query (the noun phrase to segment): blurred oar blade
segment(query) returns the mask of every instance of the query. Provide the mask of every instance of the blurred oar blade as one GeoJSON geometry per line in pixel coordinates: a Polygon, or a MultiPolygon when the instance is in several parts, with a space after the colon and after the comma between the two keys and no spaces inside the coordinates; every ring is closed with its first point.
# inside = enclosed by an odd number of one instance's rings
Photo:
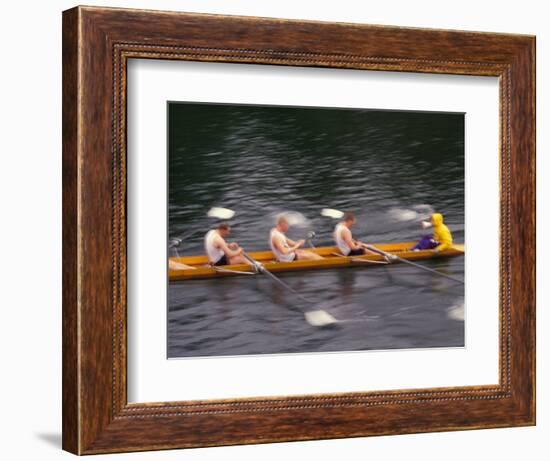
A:
{"type": "Polygon", "coordinates": [[[329,217],[335,219],[339,219],[343,217],[344,215],[345,214],[341,211],[335,209],[325,208],[321,210],[321,215],[325,217],[329,217]]]}
{"type": "Polygon", "coordinates": [[[315,310],[313,311],[308,311],[304,313],[305,318],[308,323],[312,326],[320,327],[329,325],[337,323],[337,320],[331,315],[327,312],[323,310],[315,310]]]}
{"type": "Polygon", "coordinates": [[[236,214],[233,210],[221,207],[213,207],[208,211],[207,215],[208,217],[226,220],[231,218],[236,214]]]}

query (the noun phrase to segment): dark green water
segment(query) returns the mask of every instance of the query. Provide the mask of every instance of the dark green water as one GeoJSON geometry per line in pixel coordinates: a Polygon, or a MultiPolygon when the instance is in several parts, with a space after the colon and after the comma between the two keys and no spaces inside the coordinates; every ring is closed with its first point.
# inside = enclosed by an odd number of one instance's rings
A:
{"type": "MultiPolygon", "coordinates": [[[[268,249],[268,233],[278,213],[291,211],[295,224],[288,233],[291,238],[304,238],[310,230],[316,231],[316,246],[332,245],[331,234],[336,222],[319,214],[323,207],[354,211],[358,219],[353,235],[367,242],[415,241],[424,234],[418,223],[433,211],[442,212],[456,242],[464,242],[464,115],[456,114],[201,104],[169,103],[169,239],[197,232],[185,240],[179,250],[182,255],[204,254],[202,237],[215,222],[205,215],[212,205],[235,209],[232,239],[249,251],[268,249]]],[[[289,285],[322,304],[340,323],[333,327],[320,329],[307,325],[295,297],[261,276],[169,283],[168,357],[175,357],[464,346],[464,286],[403,264],[386,267],[359,268],[286,274],[281,276],[289,285]]],[[[464,257],[421,262],[427,266],[463,279],[464,257]]]]}

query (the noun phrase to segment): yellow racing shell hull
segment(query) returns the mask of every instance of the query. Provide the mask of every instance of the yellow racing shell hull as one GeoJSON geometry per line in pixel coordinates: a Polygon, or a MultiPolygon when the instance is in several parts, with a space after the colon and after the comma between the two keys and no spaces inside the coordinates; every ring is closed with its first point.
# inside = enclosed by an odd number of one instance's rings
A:
{"type": "MultiPolygon", "coordinates": [[[[371,254],[349,257],[341,255],[337,247],[320,247],[306,249],[320,255],[324,259],[318,260],[283,262],[276,261],[271,251],[250,252],[249,256],[264,265],[267,270],[274,273],[309,270],[343,268],[348,267],[373,267],[386,263],[384,256],[377,254],[371,254]]],[[[182,263],[193,269],[169,270],[169,281],[202,279],[222,277],[228,277],[254,273],[254,269],[251,265],[245,264],[218,266],[214,267],[210,265],[206,256],[175,257],[170,258],[171,261],[182,263]]],[[[463,244],[454,244],[449,248],[440,252],[430,250],[410,251],[416,242],[400,242],[398,243],[372,244],[376,248],[404,259],[414,261],[456,256],[463,255],[465,251],[463,244]]]]}

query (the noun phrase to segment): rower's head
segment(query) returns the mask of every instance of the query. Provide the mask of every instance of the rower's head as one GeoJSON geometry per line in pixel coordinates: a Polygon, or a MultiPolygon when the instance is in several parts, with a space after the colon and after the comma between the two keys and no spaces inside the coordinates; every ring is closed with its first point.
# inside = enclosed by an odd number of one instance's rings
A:
{"type": "Polygon", "coordinates": [[[355,215],[351,212],[345,212],[343,216],[343,223],[349,228],[350,228],[355,224],[356,220],[355,215]]]}
{"type": "Polygon", "coordinates": [[[443,222],[443,215],[439,213],[433,213],[431,217],[431,222],[434,227],[437,226],[441,225],[443,222]]]}
{"type": "Polygon", "coordinates": [[[230,235],[231,231],[231,227],[228,222],[223,222],[219,224],[217,229],[219,234],[224,238],[228,237],[230,235]]]}
{"type": "Polygon", "coordinates": [[[284,216],[280,216],[277,220],[276,227],[282,232],[287,232],[289,228],[289,224],[288,219],[284,216]]]}

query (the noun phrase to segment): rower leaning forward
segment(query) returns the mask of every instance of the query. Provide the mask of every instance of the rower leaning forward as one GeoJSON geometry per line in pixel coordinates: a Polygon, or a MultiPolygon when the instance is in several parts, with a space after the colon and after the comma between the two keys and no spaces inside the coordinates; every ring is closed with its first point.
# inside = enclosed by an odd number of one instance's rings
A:
{"type": "Polygon", "coordinates": [[[231,233],[231,227],[228,222],[223,222],[218,225],[218,227],[207,232],[204,239],[204,245],[206,254],[211,265],[218,266],[237,264],[249,264],[243,254],[243,250],[236,242],[228,243],[227,244],[226,239],[231,233]]]}
{"type": "Polygon", "coordinates": [[[305,242],[304,240],[294,241],[285,235],[289,228],[288,219],[284,216],[280,216],[278,219],[275,227],[270,230],[269,243],[276,260],[279,262],[290,262],[300,260],[319,260],[323,258],[312,251],[301,249],[305,242]]]}
{"type": "Polygon", "coordinates": [[[366,254],[375,254],[375,253],[367,249],[365,244],[362,242],[354,239],[352,233],[351,228],[355,225],[356,221],[355,215],[351,212],[345,212],[342,219],[336,226],[333,234],[335,242],[343,256],[358,256],[366,254]]]}

